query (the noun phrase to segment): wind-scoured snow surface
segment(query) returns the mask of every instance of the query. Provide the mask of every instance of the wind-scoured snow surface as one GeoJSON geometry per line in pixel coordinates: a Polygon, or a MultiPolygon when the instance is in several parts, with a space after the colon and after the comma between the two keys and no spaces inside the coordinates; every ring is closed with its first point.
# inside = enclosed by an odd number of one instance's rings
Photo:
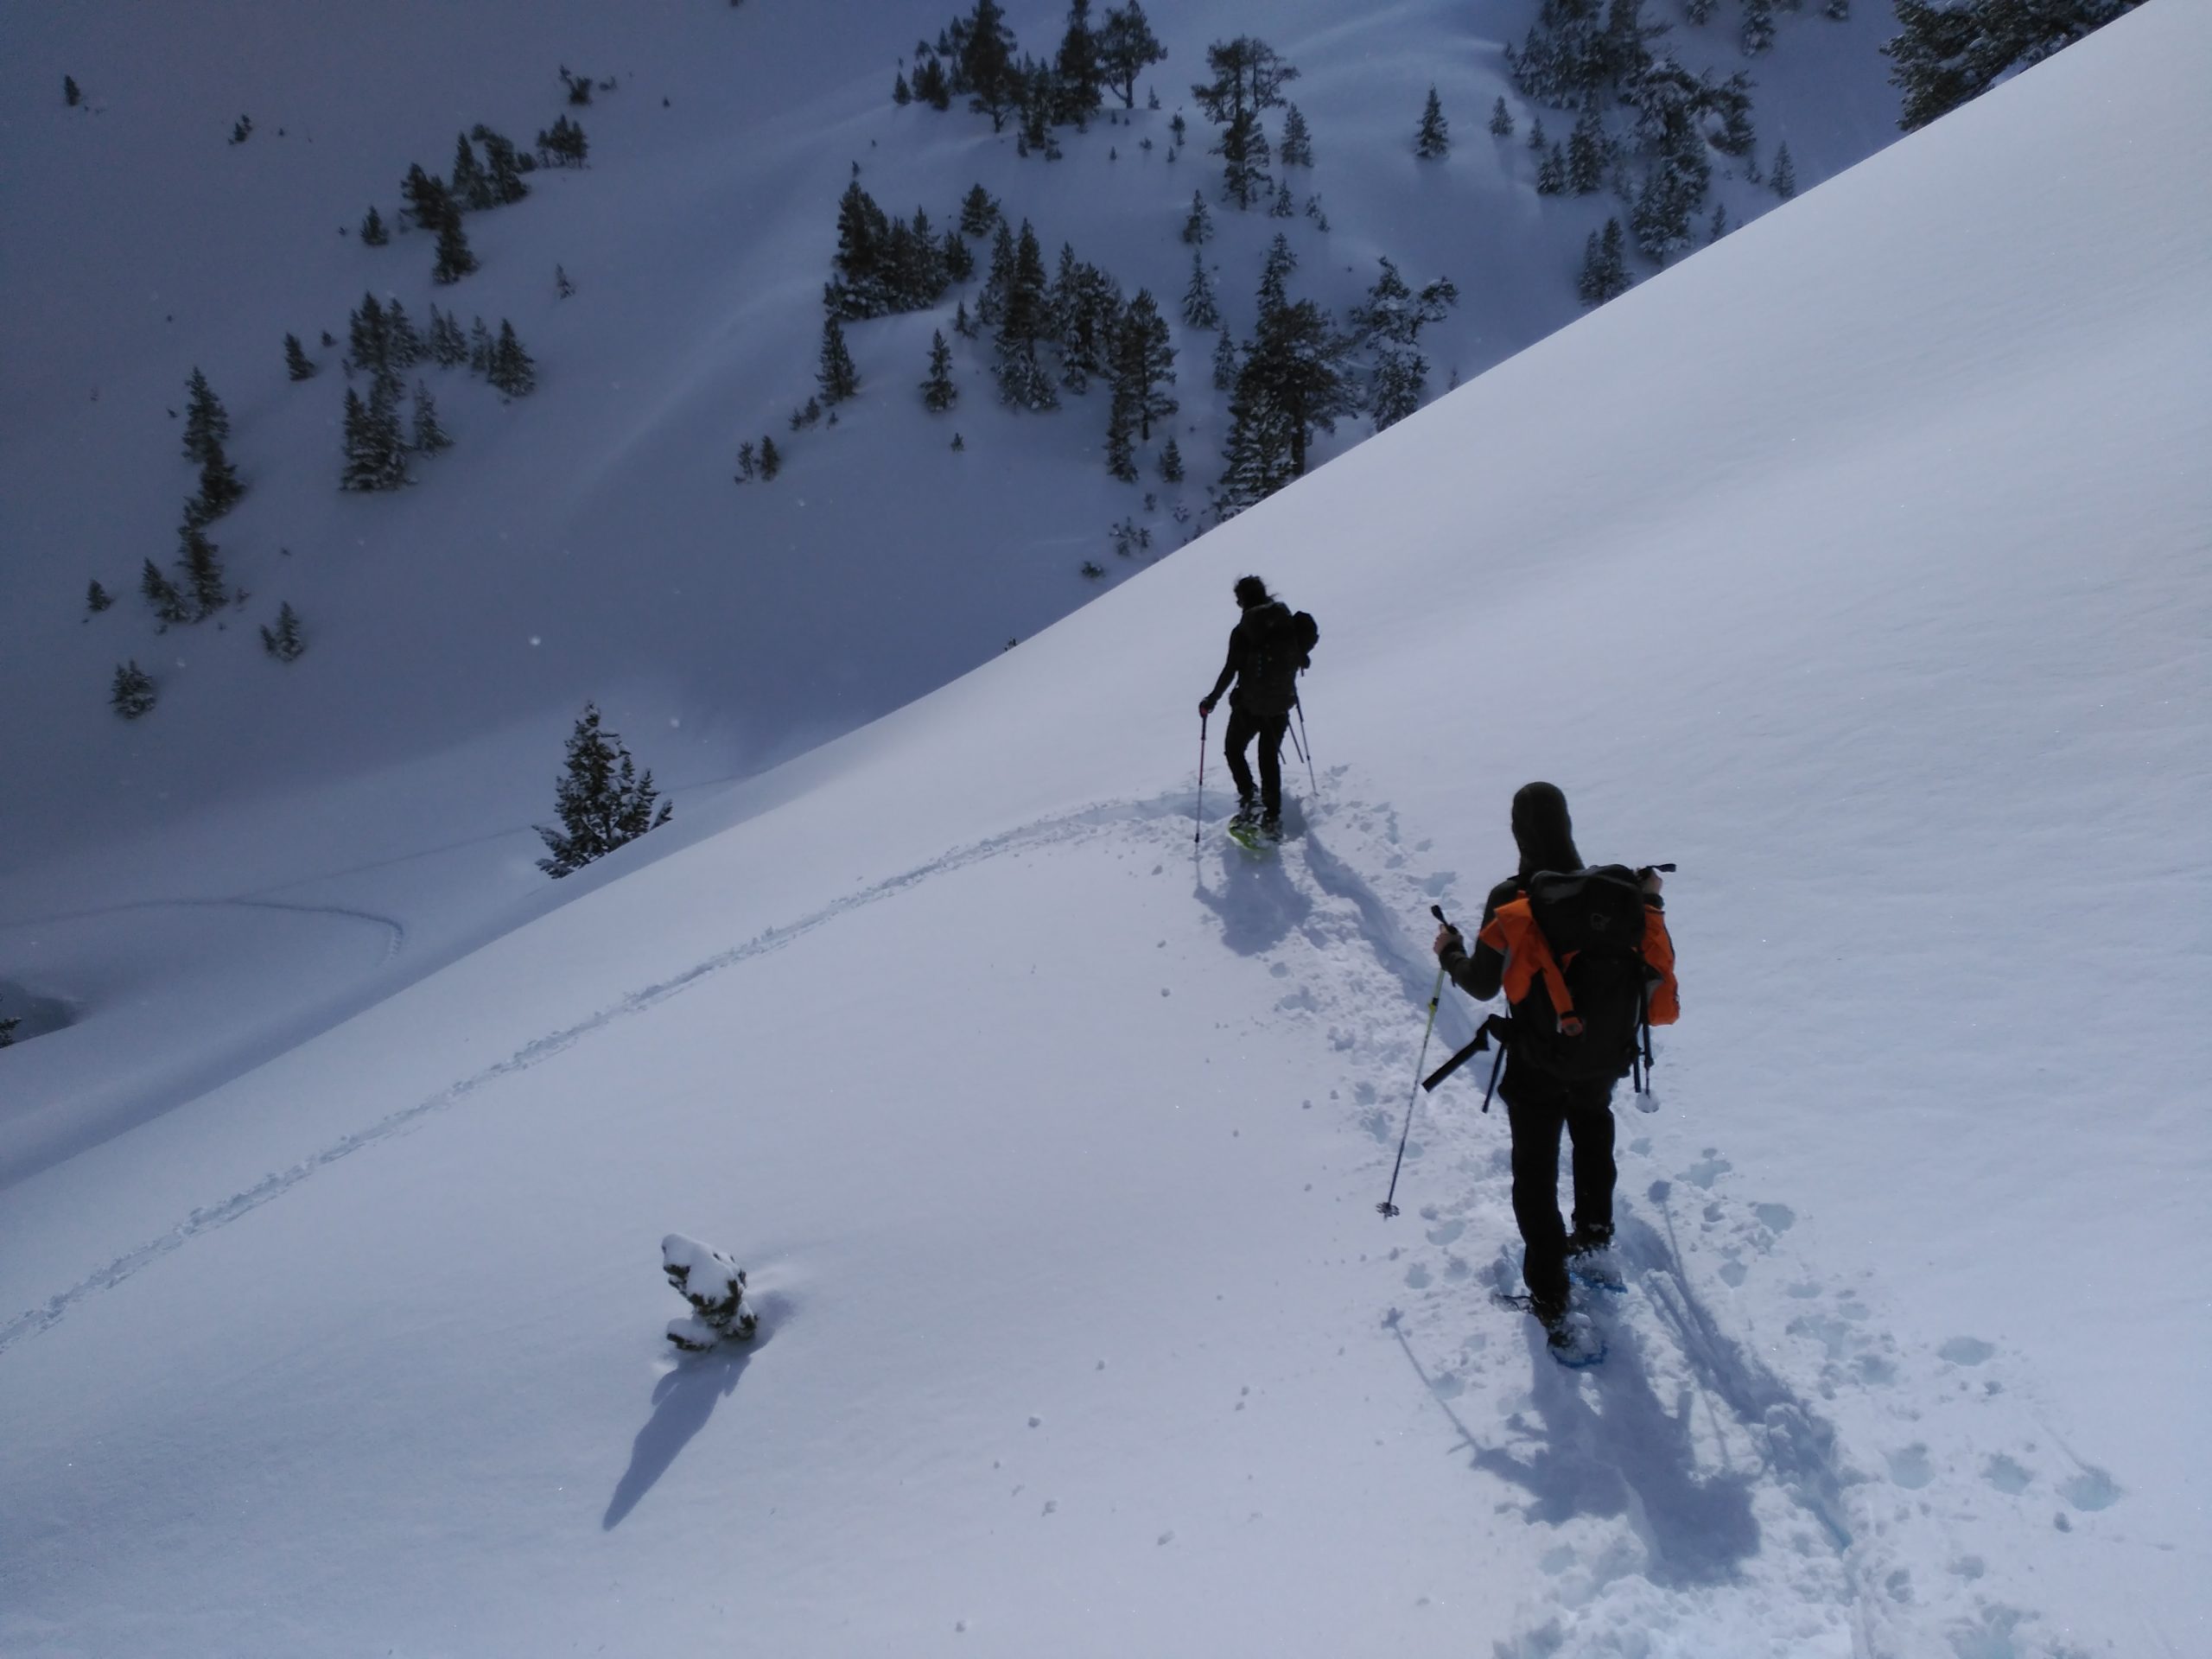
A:
{"type": "MultiPolygon", "coordinates": [[[[659,1652],[2012,1656],[2196,1653],[2206,1642],[2208,1272],[2192,1243],[2205,1203],[2212,499],[2212,128],[2197,87],[2212,16],[2159,0],[1535,347],[971,675],[695,809],[672,854],[610,859],[569,901],[227,1084],[0,1192],[0,1649],[32,1655],[659,1652]],[[1662,1039],[1656,1115],[1619,1109],[1624,1294],[1595,1308],[1611,1356],[1571,1374],[1491,1294],[1513,1256],[1503,1126],[1465,1072],[1417,1108],[1393,1223],[1377,1217],[1421,1041],[1432,902],[1464,921],[1511,861],[1506,803],[1534,776],[1567,789],[1586,855],[1681,865],[1668,890],[1686,1013],[1662,1039]],[[1216,760],[1194,847],[1194,713],[1250,569],[1322,621],[1305,696],[1319,786],[1298,766],[1281,857],[1258,862],[1224,841],[1216,760]],[[672,1230],[710,1238],[748,1271],[754,1343],[676,1363],[656,1243],[672,1230]]],[[[1477,1012],[1454,995],[1427,1058],[1465,1039],[1477,1012]]]]}

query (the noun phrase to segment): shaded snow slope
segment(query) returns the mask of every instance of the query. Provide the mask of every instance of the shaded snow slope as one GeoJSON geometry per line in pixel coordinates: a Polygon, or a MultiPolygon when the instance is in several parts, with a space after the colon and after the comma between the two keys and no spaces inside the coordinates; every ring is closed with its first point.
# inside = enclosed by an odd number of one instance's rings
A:
{"type": "MultiPolygon", "coordinates": [[[[13,601],[0,618],[0,702],[26,712],[10,746],[19,782],[0,805],[0,1010],[44,1000],[17,1084],[36,1115],[0,1108],[0,1177],[43,1166],[192,1096],[552,903],[535,861],[563,734],[588,697],[677,798],[679,828],[721,787],[939,686],[1095,594],[1086,560],[1116,581],[1179,546],[1205,507],[1222,435],[1207,335],[1179,327],[1185,485],[1116,483],[1102,467],[1103,391],[1040,419],[996,405],[984,343],[959,346],[960,407],[931,417],[917,393],[929,342],[975,282],[933,311],[851,327],[864,391],[834,427],[791,433],[785,416],[813,391],[822,288],[852,167],[887,211],[950,225],[962,193],[982,181],[1012,215],[1179,310],[1192,251],[1178,238],[1192,189],[1218,188],[1190,87],[1211,38],[1262,32],[1305,72],[1292,89],[1314,129],[1316,166],[1296,171],[1332,224],[1219,210],[1211,257],[1232,324],[1246,330],[1263,248],[1281,230],[1302,260],[1294,287],[1340,309],[1363,292],[1386,253],[1418,284],[1448,271],[1465,298],[1426,338],[1435,392],[1572,320],[1583,237],[1618,206],[1611,196],[1539,200],[1527,146],[1483,130],[1534,0],[1370,8],[1324,0],[1180,5],[1159,20],[1173,55],[1146,79],[1164,106],[1066,139],[1065,161],[1022,160],[982,116],[892,105],[894,61],[955,8],[728,6],[702,0],[436,6],[412,1],[372,9],[320,4],[13,9],[0,19],[0,109],[12,163],[0,184],[10,219],[43,229],[0,249],[11,391],[0,416],[0,537],[10,548],[13,601]],[[339,494],[340,353],[317,345],[372,289],[423,323],[432,303],[514,323],[539,364],[539,391],[509,406],[464,372],[425,371],[456,445],[390,498],[339,494]],[[395,224],[405,167],[449,168],[456,131],[480,120],[524,142],[567,112],[590,135],[588,169],[536,174],[530,200],[467,221],[482,270],[441,289],[420,232],[370,249],[351,233],[372,201],[395,224]],[[158,634],[135,589],[142,560],[168,563],[193,476],[171,415],[196,364],[227,404],[248,498],[212,530],[246,603],[219,621],[158,634]],[[1447,162],[1418,162],[1409,137],[1430,81],[1440,84],[1458,139],[1447,162]],[[162,702],[135,725],[108,712],[109,677],[128,658],[155,675],[162,702]],[[737,444],[773,432],[787,460],[773,485],[733,482],[737,444]],[[257,645],[281,601],[303,618],[308,655],[280,669],[257,645]],[[181,966],[245,957],[270,988],[253,999],[181,966]],[[288,330],[306,340],[322,372],[290,384],[278,347],[288,330]],[[571,111],[556,67],[620,83],[571,111]],[[1129,518],[1154,539],[1128,561],[1109,552],[1108,526],[1129,518]],[[340,912],[378,918],[401,942],[390,957],[340,912]],[[1168,121],[1182,107],[1198,143],[1167,163],[1168,121]],[[95,577],[121,600],[87,619],[83,594],[95,577]]],[[[1894,117],[1873,13],[1844,24],[1794,16],[1758,66],[1764,159],[1786,137],[1808,185],[1889,139],[1894,117]]],[[[1726,15],[1673,41],[1693,61],[1737,64],[1726,15]]],[[[1721,175],[1714,194],[1740,224],[1775,199],[1747,177],[1721,175]]],[[[1057,40],[1062,5],[1013,8],[1025,45],[1057,40]]],[[[1351,421],[1316,453],[1333,454],[1366,434],[1351,421]]]]}
{"type": "Polygon", "coordinates": [[[1,1213],[0,1460],[0,1645],[30,1653],[512,1652],[745,1643],[776,1652],[2016,1656],[2188,1651],[2205,1620],[2204,1270],[2171,1246],[2202,1208],[2206,862],[2212,331],[2212,130],[2187,69],[2212,50],[2212,19],[2157,3],[1518,358],[973,675],[728,794],[670,856],[609,860],[565,906],[208,1096],[8,1191],[1,1213]],[[1669,860],[1686,1017],[1664,1041],[1656,1116],[1620,1110],[1624,1295],[1600,1309],[1611,1357],[1570,1376],[1489,1293],[1511,1273],[1503,1125],[1457,1079],[1417,1115],[1394,1224],[1376,1217],[1419,1044],[1430,902],[1465,917],[1510,861],[1506,801],[1532,775],[1564,785],[1589,856],[1669,860]],[[1217,663],[1233,577],[1255,567],[1324,626],[1306,695],[1319,788],[1300,781],[1278,862],[1224,847],[1214,766],[1194,849],[1192,707],[1217,663]],[[750,1351],[672,1367],[656,1243],[672,1228],[710,1240],[750,1269],[766,1335],[750,1351]]]}

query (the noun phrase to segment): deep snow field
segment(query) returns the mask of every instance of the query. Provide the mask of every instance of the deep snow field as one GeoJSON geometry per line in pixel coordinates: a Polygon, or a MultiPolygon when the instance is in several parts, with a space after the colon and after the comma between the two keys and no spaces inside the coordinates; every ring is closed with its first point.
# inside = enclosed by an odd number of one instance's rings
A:
{"type": "MultiPolygon", "coordinates": [[[[188,775],[209,721],[259,703],[245,649],[116,741],[98,703],[41,692],[82,773],[161,856],[88,833],[73,863],[62,795],[10,792],[10,901],[165,906],[166,934],[11,918],[0,947],[62,982],[47,932],[113,998],[0,1055],[18,1172],[0,1199],[0,1651],[41,1655],[688,1653],[2124,1656],[2206,1649],[2208,1269],[2188,1243],[2206,1203],[2212,607],[2212,122],[2198,93],[2212,15],[2160,0],[1631,291],[939,690],[736,785],[683,791],[671,829],[526,899],[527,829],[506,836],[507,895],[460,852],[337,877],[438,776],[438,814],[493,823],[502,769],[550,782],[564,681],[454,607],[483,575],[461,558],[409,566],[484,684],[488,711],[433,719],[463,677],[385,664],[396,722],[419,715],[453,741],[443,761],[362,714],[315,752],[313,721],[350,704],[306,680],[233,793],[188,775]],[[1395,1222],[1377,1217],[1421,1041],[1432,902],[1464,918],[1511,861],[1506,803],[1535,776],[1566,787],[1588,856],[1668,861],[1685,1017],[1662,1038],[1656,1114],[1619,1103],[1625,1294],[1596,1308],[1611,1354],[1571,1374],[1490,1293],[1514,1278],[1504,1128],[1470,1071],[1417,1105],[1395,1222]],[[1284,848],[1259,861],[1225,842],[1217,759],[1198,797],[1193,715],[1250,569],[1322,622],[1284,848]],[[696,1233],[749,1268],[764,1330],[749,1347],[677,1362],[656,1251],[666,1231],[696,1233]],[[260,878],[283,914],[193,916],[260,878]]],[[[543,457],[516,523],[587,522],[593,469],[543,457]]],[[[671,682],[709,626],[605,586],[611,631],[667,621],[671,682]]],[[[958,592],[872,589],[868,619],[965,616],[958,592]]],[[[373,509],[427,530],[454,505],[427,485],[373,509]]],[[[931,683],[921,651],[842,712],[931,683]]],[[[613,722],[660,765],[644,690],[613,722]]],[[[656,458],[685,423],[639,411],[638,442],[656,458]]],[[[1480,1017],[1453,995],[1429,1063],[1480,1017]]],[[[787,407],[810,336],[761,406],[787,407]]],[[[374,666],[339,637],[327,673],[374,666]]]]}

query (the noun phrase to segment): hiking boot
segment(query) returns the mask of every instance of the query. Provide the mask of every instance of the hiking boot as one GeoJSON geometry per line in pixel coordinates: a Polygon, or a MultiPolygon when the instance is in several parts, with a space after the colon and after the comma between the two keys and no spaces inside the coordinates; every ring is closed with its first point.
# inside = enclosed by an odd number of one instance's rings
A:
{"type": "Polygon", "coordinates": [[[1279,841],[1281,837],[1281,825],[1279,813],[1268,813],[1261,817],[1258,826],[1259,831],[1262,836],[1270,841],[1279,841]]]}
{"type": "Polygon", "coordinates": [[[1230,821],[1231,828],[1251,825],[1259,819],[1259,807],[1256,796],[1240,796],[1237,806],[1230,821]]]}
{"type": "Polygon", "coordinates": [[[1613,1238],[1613,1229],[1611,1224],[1578,1224],[1565,1243],[1569,1257],[1597,1253],[1611,1249],[1613,1238]]]}

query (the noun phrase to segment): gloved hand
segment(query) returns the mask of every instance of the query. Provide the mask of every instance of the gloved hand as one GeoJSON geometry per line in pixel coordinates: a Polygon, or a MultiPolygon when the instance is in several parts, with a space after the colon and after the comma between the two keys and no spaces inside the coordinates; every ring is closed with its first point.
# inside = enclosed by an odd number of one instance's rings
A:
{"type": "Polygon", "coordinates": [[[1458,929],[1446,922],[1440,926],[1433,943],[1433,950],[1440,960],[1450,948],[1457,947],[1464,950],[1462,938],[1458,929]]]}
{"type": "Polygon", "coordinates": [[[1216,706],[1216,700],[1210,696],[1201,700],[1198,707],[1203,718],[1209,716],[1216,706]]]}

